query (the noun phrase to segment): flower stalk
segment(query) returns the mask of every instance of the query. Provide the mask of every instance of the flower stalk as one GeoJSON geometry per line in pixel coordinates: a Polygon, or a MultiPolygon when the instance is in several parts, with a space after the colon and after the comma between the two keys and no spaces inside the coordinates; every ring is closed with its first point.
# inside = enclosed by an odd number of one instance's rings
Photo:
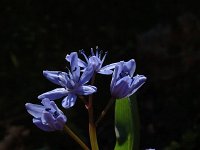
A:
{"type": "MultiPolygon", "coordinates": [[[[89,123],[89,133],[91,146],[92,150],[99,150],[98,145],[96,131],[96,127],[94,123],[93,108],[93,95],[89,95],[89,102],[88,107],[89,123]]],[[[95,84],[94,83],[95,77],[95,72],[92,78],[91,85],[95,84]]]]}
{"type": "Polygon", "coordinates": [[[97,127],[99,123],[104,117],[112,105],[115,101],[115,98],[111,97],[108,103],[104,109],[101,113],[101,114],[95,123],[95,124],[97,127]]]}
{"type": "Polygon", "coordinates": [[[91,107],[88,108],[89,120],[89,129],[90,141],[92,150],[99,150],[98,145],[96,131],[96,127],[93,120],[93,108],[91,107]]]}
{"type": "Polygon", "coordinates": [[[66,133],[74,139],[84,150],[89,150],[89,149],[86,145],[74,132],[66,125],[65,125],[63,129],[66,133]]]}

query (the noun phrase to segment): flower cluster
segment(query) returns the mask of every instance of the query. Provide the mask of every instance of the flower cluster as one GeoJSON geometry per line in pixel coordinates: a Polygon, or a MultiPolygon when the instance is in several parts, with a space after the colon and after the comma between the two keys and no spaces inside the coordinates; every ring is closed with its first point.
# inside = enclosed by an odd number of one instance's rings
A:
{"type": "Polygon", "coordinates": [[[63,108],[68,109],[74,106],[78,97],[85,95],[90,95],[97,92],[97,87],[88,84],[92,78],[96,73],[107,75],[112,75],[112,78],[110,86],[110,90],[112,98],[119,99],[130,96],[133,94],[145,83],[146,77],[142,75],[134,75],[136,67],[135,61],[132,59],[126,62],[122,61],[103,66],[104,61],[107,55],[107,51],[102,57],[102,52],[97,48],[95,53],[91,48],[91,54],[88,58],[82,49],[80,52],[84,57],[85,61],[79,58],[77,52],[73,52],[67,55],[66,59],[70,64],[70,69],[68,69],[64,72],[60,71],[43,71],[43,75],[50,81],[55,84],[59,85],[60,87],[50,91],[44,93],[38,96],[41,101],[42,105],[27,103],[25,105],[28,112],[30,114],[34,117],[33,122],[36,126],[45,131],[49,131],[62,130],[67,120],[67,118],[61,110],[57,106],[54,100],[62,98],[62,102],[61,104],[63,108]]]}
{"type": "Polygon", "coordinates": [[[62,101],[62,106],[65,108],[69,108],[73,106],[74,106],[75,103],[77,98],[77,95],[89,95],[97,91],[97,89],[95,86],[87,85],[86,84],[91,78],[93,74],[94,70],[93,69],[93,64],[89,64],[81,76],[80,73],[80,68],[78,64],[78,56],[76,52],[72,52],[69,56],[68,54],[68,58],[70,61],[71,71],[68,70],[68,73],[64,72],[56,71],[44,71],[43,73],[46,78],[52,82],[61,86],[63,88],[57,88],[53,90],[42,94],[38,96],[38,99],[42,99],[47,98],[51,100],[60,99],[58,98],[64,97],[64,99],[62,101]]]}

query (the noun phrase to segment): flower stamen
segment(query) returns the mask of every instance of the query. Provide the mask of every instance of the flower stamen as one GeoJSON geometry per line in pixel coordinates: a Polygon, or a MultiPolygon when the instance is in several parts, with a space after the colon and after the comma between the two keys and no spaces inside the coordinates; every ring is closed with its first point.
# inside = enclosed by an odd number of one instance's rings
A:
{"type": "Polygon", "coordinates": [[[102,59],[102,65],[108,53],[107,51],[106,51],[102,59]]]}
{"type": "Polygon", "coordinates": [[[86,55],[85,56],[85,52],[82,48],[82,50],[79,50],[80,54],[82,54],[86,60],[88,64],[89,59],[88,61],[88,59],[86,55]]]}
{"type": "Polygon", "coordinates": [[[92,56],[95,56],[93,49],[94,48],[91,48],[91,52],[92,56]]]}

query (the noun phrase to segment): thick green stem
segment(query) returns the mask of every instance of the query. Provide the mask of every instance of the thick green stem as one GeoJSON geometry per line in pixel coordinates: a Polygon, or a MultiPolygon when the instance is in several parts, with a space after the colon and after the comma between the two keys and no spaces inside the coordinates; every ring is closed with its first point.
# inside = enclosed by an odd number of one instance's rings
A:
{"type": "MultiPolygon", "coordinates": [[[[92,150],[99,150],[98,145],[96,131],[96,127],[94,123],[93,112],[93,95],[90,95],[89,98],[88,110],[89,120],[89,129],[90,141],[92,150]]],[[[92,86],[94,84],[95,76],[95,74],[94,73],[91,83],[92,86]]]]}
{"type": "Polygon", "coordinates": [[[93,108],[91,107],[88,108],[89,118],[89,131],[91,146],[92,150],[98,150],[99,149],[98,146],[97,138],[96,133],[96,127],[93,120],[93,108]]]}
{"type": "Polygon", "coordinates": [[[63,129],[66,133],[74,139],[84,150],[89,150],[89,149],[86,145],[74,132],[66,125],[65,125],[63,129]]]}

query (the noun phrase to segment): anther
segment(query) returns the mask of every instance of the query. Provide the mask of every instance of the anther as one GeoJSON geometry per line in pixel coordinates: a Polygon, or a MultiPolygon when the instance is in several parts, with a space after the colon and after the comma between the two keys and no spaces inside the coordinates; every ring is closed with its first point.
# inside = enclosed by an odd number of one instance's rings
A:
{"type": "Polygon", "coordinates": [[[91,50],[91,55],[94,56],[94,52],[92,47],[91,50]]]}
{"type": "Polygon", "coordinates": [[[80,54],[84,54],[86,52],[83,50],[84,49],[80,50],[79,51],[80,54]]]}
{"type": "Polygon", "coordinates": [[[76,66],[73,71],[74,73],[77,69],[77,68],[76,66]]]}
{"type": "Polygon", "coordinates": [[[45,108],[46,111],[50,111],[52,109],[50,108],[45,108]]]}
{"type": "Polygon", "coordinates": [[[56,110],[53,114],[54,117],[58,117],[59,115],[57,111],[56,110]]]}

